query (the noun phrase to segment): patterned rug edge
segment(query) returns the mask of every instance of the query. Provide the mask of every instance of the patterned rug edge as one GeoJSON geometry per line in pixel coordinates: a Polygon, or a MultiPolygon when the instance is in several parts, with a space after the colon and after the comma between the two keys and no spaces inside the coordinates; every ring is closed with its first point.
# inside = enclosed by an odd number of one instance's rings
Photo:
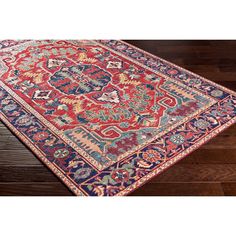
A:
{"type": "MultiPolygon", "coordinates": [[[[195,145],[191,146],[183,152],[171,159],[167,161],[162,165],[156,168],[156,172],[154,171],[148,175],[139,179],[140,180],[131,185],[127,188],[115,195],[116,196],[125,196],[133,192],[155,177],[157,176],[178,162],[185,158],[194,151],[208,142],[216,136],[221,133],[232,125],[236,123],[236,117],[235,117],[219,128],[205,137],[205,138],[198,141],[195,145]]],[[[28,148],[48,169],[52,171],[52,172],[62,183],[66,185],[69,190],[73,193],[78,196],[87,196],[82,193],[76,186],[72,187],[65,176],[57,169],[44,159],[42,154],[35,148],[33,144],[31,144],[29,140],[22,135],[0,112],[0,119],[9,130],[28,148]],[[78,195],[78,193],[79,192],[82,194],[78,195]]]]}

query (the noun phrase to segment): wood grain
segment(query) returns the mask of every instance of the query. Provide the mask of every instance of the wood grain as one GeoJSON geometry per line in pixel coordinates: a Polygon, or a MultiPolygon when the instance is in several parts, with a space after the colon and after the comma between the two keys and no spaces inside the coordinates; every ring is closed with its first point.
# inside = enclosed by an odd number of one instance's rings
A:
{"type": "MultiPolygon", "coordinates": [[[[131,196],[220,196],[225,195],[232,196],[236,196],[236,126],[234,125],[175,165],[146,184],[131,194],[131,196]]],[[[236,91],[236,41],[211,41],[201,40],[197,41],[173,40],[158,41],[154,40],[144,40],[140,41],[130,40],[128,42],[158,56],[170,61],[233,90],[236,91]]],[[[0,195],[5,196],[69,196],[73,195],[55,175],[46,167],[0,122],[0,195]]]]}
{"type": "Polygon", "coordinates": [[[5,196],[13,196],[15,195],[20,196],[24,195],[25,196],[75,196],[70,192],[65,185],[60,182],[56,181],[58,182],[26,182],[28,183],[20,182],[8,182],[0,183],[0,195],[5,196]]]}
{"type": "Polygon", "coordinates": [[[148,183],[143,186],[137,190],[129,195],[134,196],[180,196],[178,195],[185,196],[220,196],[224,195],[221,184],[219,183],[214,182],[210,183],[203,183],[205,182],[199,183],[193,183],[187,182],[173,183],[166,182],[168,183],[148,183]]]}

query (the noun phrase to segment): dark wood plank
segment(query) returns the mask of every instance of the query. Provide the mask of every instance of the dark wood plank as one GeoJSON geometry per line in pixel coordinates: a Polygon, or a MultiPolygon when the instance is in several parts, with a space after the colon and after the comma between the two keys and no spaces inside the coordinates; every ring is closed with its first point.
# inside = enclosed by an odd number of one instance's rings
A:
{"type": "Polygon", "coordinates": [[[67,187],[62,183],[58,182],[38,182],[40,183],[32,182],[27,183],[15,182],[10,182],[8,183],[0,183],[0,195],[5,196],[74,196],[72,192],[68,191],[67,187]]]}
{"type": "Polygon", "coordinates": [[[148,183],[131,193],[131,196],[220,196],[224,195],[221,184],[219,183],[148,183]]]}
{"type": "Polygon", "coordinates": [[[50,171],[45,167],[43,166],[9,166],[3,165],[5,166],[0,166],[0,183],[3,182],[54,182],[58,181],[58,178],[50,171]]]}
{"type": "Polygon", "coordinates": [[[208,142],[202,146],[200,147],[203,149],[236,149],[236,136],[234,135],[228,135],[224,133],[222,133],[222,134],[215,137],[208,142]]]}
{"type": "Polygon", "coordinates": [[[2,135],[1,137],[0,135],[1,139],[0,146],[0,150],[18,150],[27,148],[25,146],[25,145],[20,142],[15,136],[11,135],[2,135]]]}
{"type": "Polygon", "coordinates": [[[232,58],[234,59],[228,58],[223,58],[225,59],[220,59],[219,66],[219,70],[222,72],[236,72],[236,59],[232,58]]]}
{"type": "Polygon", "coordinates": [[[31,165],[38,166],[43,166],[43,165],[35,156],[31,151],[25,148],[24,149],[16,150],[10,149],[12,150],[0,150],[0,166],[33,166],[31,165]]]}
{"type": "Polygon", "coordinates": [[[0,120],[0,136],[5,136],[6,135],[11,136],[12,134],[10,130],[6,128],[6,127],[0,120]]]}
{"type": "Polygon", "coordinates": [[[186,69],[187,69],[194,72],[195,73],[201,75],[201,74],[204,75],[204,73],[209,72],[219,73],[220,71],[218,65],[213,64],[212,66],[212,64],[208,65],[203,63],[201,64],[194,65],[192,64],[186,65],[186,63],[182,62],[184,64],[185,68],[186,69]]]}
{"type": "Polygon", "coordinates": [[[219,84],[226,87],[227,88],[232,89],[230,90],[236,91],[236,81],[218,81],[218,85],[219,84]]]}
{"type": "MultiPolygon", "coordinates": [[[[153,48],[155,48],[157,46],[184,46],[182,45],[189,46],[193,46],[191,47],[200,46],[206,46],[215,45],[215,43],[211,41],[207,40],[124,40],[129,43],[137,46],[143,49],[143,50],[147,50],[147,48],[150,48],[150,52],[153,53],[153,48]]],[[[226,43],[228,42],[227,40],[226,43]]]]}
{"type": "Polygon", "coordinates": [[[178,163],[156,177],[151,180],[150,182],[154,183],[167,182],[236,182],[236,164],[184,164],[178,163]]]}
{"type": "MultiPolygon", "coordinates": [[[[208,72],[198,72],[197,74],[210,80],[218,83],[222,81],[230,81],[235,82],[235,80],[236,72],[220,72],[216,73],[211,71],[206,71],[208,72]]],[[[188,69],[187,67],[184,68],[188,69]]]]}
{"type": "Polygon", "coordinates": [[[236,154],[235,149],[206,149],[200,148],[189,155],[182,160],[181,161],[180,163],[183,164],[236,164],[236,154]]]}
{"type": "Polygon", "coordinates": [[[222,45],[230,47],[228,46],[232,45],[236,45],[236,41],[234,40],[207,40],[207,43],[208,41],[210,45],[215,46],[222,46],[222,45]]]}
{"type": "Polygon", "coordinates": [[[224,183],[223,181],[222,186],[222,188],[225,196],[236,196],[236,182],[226,182],[224,183]]]}

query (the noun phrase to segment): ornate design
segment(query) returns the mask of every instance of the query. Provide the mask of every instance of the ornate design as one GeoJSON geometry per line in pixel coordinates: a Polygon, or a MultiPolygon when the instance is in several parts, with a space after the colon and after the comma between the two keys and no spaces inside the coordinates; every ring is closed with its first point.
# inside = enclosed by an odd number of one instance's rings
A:
{"type": "Polygon", "coordinates": [[[94,91],[101,91],[103,87],[104,87],[108,84],[111,79],[111,75],[107,72],[97,66],[85,64],[80,64],[76,66],[67,67],[63,67],[52,76],[49,79],[49,83],[54,87],[60,91],[65,94],[79,95],[81,94],[90,93],[94,91]]]}
{"type": "Polygon", "coordinates": [[[102,95],[96,99],[99,101],[114,103],[119,103],[120,101],[118,94],[119,93],[115,90],[111,92],[106,92],[102,93],[102,95]]]}
{"type": "Polygon", "coordinates": [[[46,100],[50,98],[50,95],[52,91],[50,90],[42,90],[44,91],[40,90],[37,90],[34,92],[33,99],[42,99],[46,100]]]}
{"type": "Polygon", "coordinates": [[[108,61],[107,68],[117,68],[118,69],[122,68],[122,62],[108,61]]]}
{"type": "Polygon", "coordinates": [[[156,150],[151,149],[146,151],[145,151],[142,156],[145,161],[153,163],[158,161],[162,159],[161,154],[156,150]]]}
{"type": "Polygon", "coordinates": [[[170,137],[170,141],[174,144],[179,145],[183,144],[185,140],[185,137],[183,135],[179,134],[175,134],[170,137]]]}
{"type": "Polygon", "coordinates": [[[169,63],[119,41],[47,41],[14,42],[2,43],[6,45],[0,55],[0,117],[77,195],[123,195],[128,193],[181,158],[235,121],[236,109],[236,98],[235,93],[169,63]]]}
{"type": "Polygon", "coordinates": [[[54,152],[54,157],[57,158],[64,158],[68,156],[70,152],[68,150],[64,149],[59,149],[54,152]]]}

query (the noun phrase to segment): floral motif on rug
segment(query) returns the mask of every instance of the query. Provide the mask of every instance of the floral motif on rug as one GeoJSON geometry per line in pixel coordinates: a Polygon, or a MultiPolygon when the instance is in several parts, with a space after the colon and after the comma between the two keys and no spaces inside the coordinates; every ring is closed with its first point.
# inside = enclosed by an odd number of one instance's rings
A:
{"type": "Polygon", "coordinates": [[[44,163],[77,195],[100,196],[126,195],[140,186],[200,146],[236,121],[236,93],[166,61],[141,50],[124,42],[115,40],[85,41],[68,40],[14,41],[6,40],[0,42],[0,118],[36,155],[44,163]]]}

